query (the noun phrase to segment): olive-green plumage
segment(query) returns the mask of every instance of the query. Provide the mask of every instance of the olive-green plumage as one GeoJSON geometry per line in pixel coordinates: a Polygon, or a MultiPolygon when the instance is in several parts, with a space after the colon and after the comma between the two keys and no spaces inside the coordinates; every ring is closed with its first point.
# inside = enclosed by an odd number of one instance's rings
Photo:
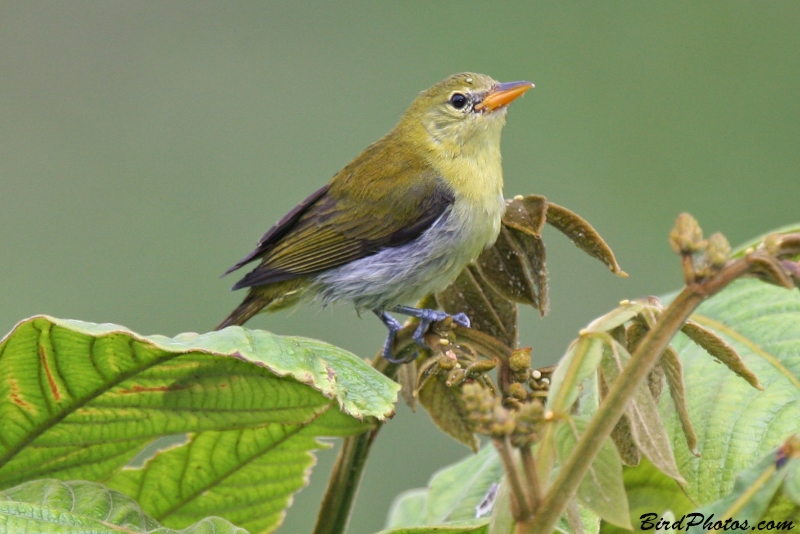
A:
{"type": "Polygon", "coordinates": [[[502,85],[481,74],[463,73],[448,78],[419,95],[390,133],[375,143],[277,223],[261,238],[256,249],[227,272],[260,258],[260,264],[233,287],[251,287],[247,298],[218,328],[243,323],[260,311],[274,311],[294,304],[302,299],[315,298],[324,303],[349,300],[359,309],[382,311],[393,305],[408,302],[448,285],[471,260],[496,239],[504,207],[499,147],[500,135],[505,119],[506,105],[533,85],[525,81],[502,85]]]}

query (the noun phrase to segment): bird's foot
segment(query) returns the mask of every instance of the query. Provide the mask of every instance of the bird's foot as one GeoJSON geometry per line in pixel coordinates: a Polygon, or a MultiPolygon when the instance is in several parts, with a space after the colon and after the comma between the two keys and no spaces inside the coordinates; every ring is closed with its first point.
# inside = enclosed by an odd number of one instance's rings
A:
{"type": "Polygon", "coordinates": [[[384,311],[373,311],[381,320],[385,324],[389,331],[382,350],[382,357],[391,363],[397,364],[410,362],[414,360],[418,354],[416,351],[410,359],[400,359],[394,358],[393,351],[393,347],[397,332],[402,328],[402,324],[393,317],[384,311]]]}
{"type": "Polygon", "coordinates": [[[448,314],[445,312],[437,310],[415,308],[407,306],[397,306],[391,311],[420,319],[419,324],[412,337],[417,344],[425,348],[430,348],[425,341],[424,337],[430,325],[434,322],[443,320],[449,317],[457,324],[464,327],[469,328],[471,323],[468,317],[465,313],[460,313],[453,315],[448,314]]]}

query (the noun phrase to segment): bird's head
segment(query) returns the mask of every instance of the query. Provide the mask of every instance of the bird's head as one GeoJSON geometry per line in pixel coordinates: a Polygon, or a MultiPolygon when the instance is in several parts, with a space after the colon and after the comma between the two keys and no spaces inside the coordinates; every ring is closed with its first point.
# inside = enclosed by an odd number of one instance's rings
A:
{"type": "Polygon", "coordinates": [[[437,152],[443,151],[452,155],[464,155],[499,145],[500,135],[505,119],[507,105],[533,87],[532,83],[525,81],[500,83],[486,75],[474,73],[461,73],[453,75],[422,92],[411,105],[401,121],[401,125],[418,130],[420,126],[424,131],[420,132],[437,152]]]}

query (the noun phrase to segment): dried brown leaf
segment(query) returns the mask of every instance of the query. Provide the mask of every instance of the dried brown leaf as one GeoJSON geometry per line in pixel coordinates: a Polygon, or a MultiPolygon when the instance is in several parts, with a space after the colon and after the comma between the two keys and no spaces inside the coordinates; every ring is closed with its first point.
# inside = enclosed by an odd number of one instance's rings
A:
{"type": "Polygon", "coordinates": [[[538,296],[534,288],[532,277],[527,270],[527,259],[521,248],[510,234],[510,230],[503,226],[495,244],[481,254],[476,263],[485,279],[497,293],[514,302],[538,307],[538,296]]]}
{"type": "Polygon", "coordinates": [[[440,308],[449,313],[465,312],[470,319],[472,328],[484,333],[497,339],[507,346],[512,347],[516,346],[517,340],[517,310],[516,305],[500,295],[488,284],[481,273],[474,265],[469,265],[454,282],[443,291],[436,294],[436,300],[440,308]]]}
{"type": "Polygon", "coordinates": [[[800,255],[800,233],[788,233],[784,234],[772,234],[767,236],[763,239],[762,246],[766,249],[768,253],[783,259],[800,255]]]}
{"type": "Polygon", "coordinates": [[[626,273],[622,271],[611,249],[598,233],[587,221],[568,209],[552,203],[548,203],[546,222],[563,233],[579,248],[591,256],[601,261],[614,273],[620,276],[627,277],[626,273]]]}
{"type": "Polygon", "coordinates": [[[542,316],[546,315],[549,305],[548,301],[547,288],[546,253],[544,243],[540,236],[534,236],[511,227],[507,227],[508,233],[512,241],[521,252],[533,290],[534,300],[533,307],[539,310],[542,316]]]}
{"type": "Polygon", "coordinates": [[[781,261],[776,258],[768,256],[755,256],[750,259],[753,268],[753,272],[759,279],[772,284],[789,289],[793,289],[795,285],[790,272],[787,271],[781,261]]]}
{"type": "Polygon", "coordinates": [[[541,238],[541,232],[546,218],[547,202],[544,197],[533,195],[525,197],[518,196],[508,201],[500,235],[494,248],[484,253],[478,261],[479,266],[485,273],[487,279],[500,294],[518,303],[530,305],[540,310],[541,315],[545,315],[548,309],[545,265],[546,255],[544,244],[541,238]]]}
{"type": "Polygon", "coordinates": [[[645,324],[639,321],[634,321],[627,327],[626,332],[627,347],[629,352],[633,354],[648,330],[645,324]]]}
{"type": "Polygon", "coordinates": [[[732,371],[741,377],[758,390],[763,390],[763,387],[758,380],[757,376],[747,367],[745,363],[733,347],[726,342],[721,337],[711,330],[690,319],[686,323],[681,330],[686,335],[696,344],[702,348],[712,356],[724,364],[732,371]]]}
{"type": "Polygon", "coordinates": [[[659,403],[663,389],[665,372],[658,362],[648,374],[648,386],[655,402],[657,405],[659,403]]]}
{"type": "MultiPolygon", "coordinates": [[[[624,465],[631,466],[637,466],[641,461],[641,453],[633,438],[633,435],[627,415],[623,415],[617,423],[612,431],[610,437],[616,448],[624,465]]],[[[604,399],[608,393],[608,385],[601,371],[598,375],[599,379],[599,388],[601,399],[604,399]]]]}
{"type": "MultiPolygon", "coordinates": [[[[679,471],[666,430],[657,407],[650,390],[645,384],[641,384],[636,390],[626,409],[626,414],[630,424],[631,436],[641,452],[662,472],[684,485],[685,481],[679,471]]],[[[605,353],[601,363],[603,375],[610,385],[618,378],[621,368],[629,363],[630,355],[625,348],[613,340],[613,349],[605,353]]]]}
{"type": "Polygon", "coordinates": [[[468,416],[462,396],[462,389],[458,387],[448,387],[445,383],[445,379],[438,373],[425,383],[419,391],[418,397],[420,403],[426,410],[435,424],[443,431],[473,450],[477,453],[479,446],[479,441],[473,432],[473,428],[468,416]]]}
{"type": "Polygon", "coordinates": [[[540,236],[547,216],[548,208],[548,203],[545,197],[536,195],[529,195],[524,197],[518,196],[507,202],[506,211],[503,218],[504,224],[532,236],[540,236]]]}
{"type": "Polygon", "coordinates": [[[670,346],[661,357],[661,363],[669,388],[671,398],[682,427],[688,448],[694,455],[699,457],[700,455],[697,449],[697,437],[689,416],[685,392],[685,386],[682,365],[676,352],[670,346]]]}

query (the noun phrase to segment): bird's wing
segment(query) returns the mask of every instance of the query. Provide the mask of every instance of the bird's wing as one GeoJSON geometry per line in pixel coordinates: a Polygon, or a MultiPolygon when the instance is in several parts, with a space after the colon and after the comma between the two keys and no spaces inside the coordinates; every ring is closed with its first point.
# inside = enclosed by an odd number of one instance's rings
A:
{"type": "Polygon", "coordinates": [[[323,271],[374,254],[384,248],[401,246],[417,238],[433,224],[455,200],[448,186],[436,173],[427,168],[412,169],[406,164],[389,165],[382,166],[380,173],[371,175],[369,180],[359,179],[346,168],[327,186],[312,195],[286,216],[263,237],[256,250],[236,265],[232,270],[260,257],[263,262],[236,284],[233,289],[263,285],[323,271]],[[405,173],[415,173],[412,179],[405,173]]]}

